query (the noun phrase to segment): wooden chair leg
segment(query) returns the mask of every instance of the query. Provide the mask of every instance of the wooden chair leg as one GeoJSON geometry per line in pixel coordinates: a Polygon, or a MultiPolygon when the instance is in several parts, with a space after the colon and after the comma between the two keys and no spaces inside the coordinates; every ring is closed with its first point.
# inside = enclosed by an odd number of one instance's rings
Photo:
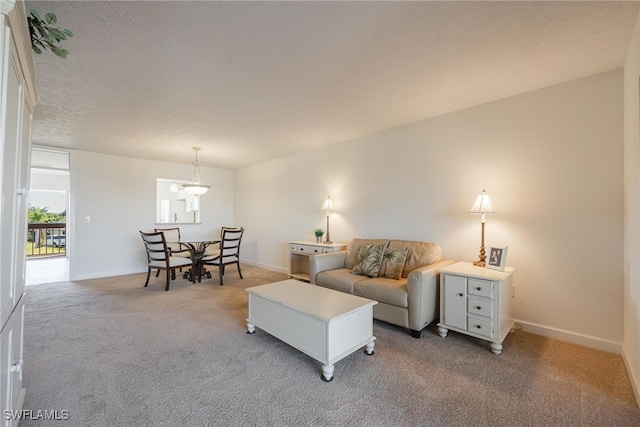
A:
{"type": "MultiPolygon", "coordinates": [[[[147,287],[148,285],[151,272],[151,268],[148,268],[148,272],[146,277],[146,281],[144,287],[147,287]]],[[[159,270],[158,271],[159,273],[159,270]]]]}
{"type": "Polygon", "coordinates": [[[241,279],[243,279],[239,262],[238,261],[237,266],[238,272],[241,279]]]}
{"type": "Polygon", "coordinates": [[[224,266],[223,264],[219,264],[218,266],[219,270],[219,276],[220,286],[224,285],[223,284],[224,266]]]}
{"type": "Polygon", "coordinates": [[[160,273],[160,270],[157,270],[156,277],[158,277],[160,273]]]}
{"type": "Polygon", "coordinates": [[[170,281],[171,273],[174,271],[171,269],[167,269],[166,278],[166,286],[165,291],[168,291],[170,286],[170,281]]]}

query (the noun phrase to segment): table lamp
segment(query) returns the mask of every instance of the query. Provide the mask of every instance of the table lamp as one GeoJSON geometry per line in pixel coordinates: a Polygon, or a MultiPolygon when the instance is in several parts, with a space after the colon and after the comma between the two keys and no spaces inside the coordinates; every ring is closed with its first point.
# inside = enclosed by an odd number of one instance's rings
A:
{"type": "Polygon", "coordinates": [[[486,263],[486,255],[484,243],[485,227],[485,214],[498,214],[495,210],[490,195],[486,194],[485,189],[483,189],[483,192],[477,196],[475,202],[468,213],[472,213],[481,214],[481,243],[478,261],[472,263],[477,266],[485,267],[486,263]]]}
{"type": "Polygon", "coordinates": [[[329,196],[327,196],[327,197],[324,201],[321,209],[326,211],[326,217],[327,225],[326,238],[324,242],[322,243],[329,244],[333,243],[330,239],[329,221],[330,213],[333,208],[333,203],[329,196]]]}

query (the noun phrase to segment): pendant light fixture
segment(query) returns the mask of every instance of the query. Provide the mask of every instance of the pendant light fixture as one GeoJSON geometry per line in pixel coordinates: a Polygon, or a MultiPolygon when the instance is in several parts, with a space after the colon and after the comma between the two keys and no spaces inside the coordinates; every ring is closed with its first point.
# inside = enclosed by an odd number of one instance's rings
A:
{"type": "Polygon", "coordinates": [[[196,154],[195,156],[194,169],[194,173],[193,180],[191,184],[183,184],[185,191],[189,194],[198,196],[206,193],[210,187],[209,185],[204,185],[200,183],[200,179],[199,170],[200,164],[198,161],[198,152],[200,149],[200,147],[192,147],[196,154]]]}

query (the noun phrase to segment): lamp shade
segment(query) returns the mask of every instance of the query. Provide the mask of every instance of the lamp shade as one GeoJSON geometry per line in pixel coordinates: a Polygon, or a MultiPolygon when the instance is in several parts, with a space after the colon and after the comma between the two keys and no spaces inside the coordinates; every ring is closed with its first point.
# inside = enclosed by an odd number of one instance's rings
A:
{"type": "Polygon", "coordinates": [[[322,210],[329,211],[333,210],[333,202],[329,196],[325,199],[321,208],[322,210]]]}
{"type": "Polygon", "coordinates": [[[483,192],[477,196],[475,202],[471,208],[467,213],[488,214],[497,214],[497,213],[491,199],[490,195],[486,194],[485,190],[483,188],[483,192]]]}
{"type": "Polygon", "coordinates": [[[202,184],[201,185],[199,171],[200,164],[198,161],[198,151],[201,149],[198,147],[192,147],[196,154],[195,156],[194,171],[194,176],[193,180],[191,184],[183,184],[184,189],[187,193],[198,196],[206,193],[211,186],[202,184]]]}
{"type": "Polygon", "coordinates": [[[210,187],[211,186],[199,184],[183,184],[184,189],[188,194],[197,195],[202,195],[206,193],[210,187]]]}

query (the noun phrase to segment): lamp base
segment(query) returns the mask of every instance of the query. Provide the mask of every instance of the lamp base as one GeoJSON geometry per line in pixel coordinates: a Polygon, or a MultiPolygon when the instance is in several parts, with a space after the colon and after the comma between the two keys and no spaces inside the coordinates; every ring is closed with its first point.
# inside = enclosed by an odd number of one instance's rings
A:
{"type": "Polygon", "coordinates": [[[486,267],[486,262],[484,261],[475,261],[474,260],[473,265],[481,267],[486,267]]]}
{"type": "Polygon", "coordinates": [[[322,243],[326,244],[330,244],[334,243],[332,241],[327,239],[328,240],[326,240],[322,243]]]}

